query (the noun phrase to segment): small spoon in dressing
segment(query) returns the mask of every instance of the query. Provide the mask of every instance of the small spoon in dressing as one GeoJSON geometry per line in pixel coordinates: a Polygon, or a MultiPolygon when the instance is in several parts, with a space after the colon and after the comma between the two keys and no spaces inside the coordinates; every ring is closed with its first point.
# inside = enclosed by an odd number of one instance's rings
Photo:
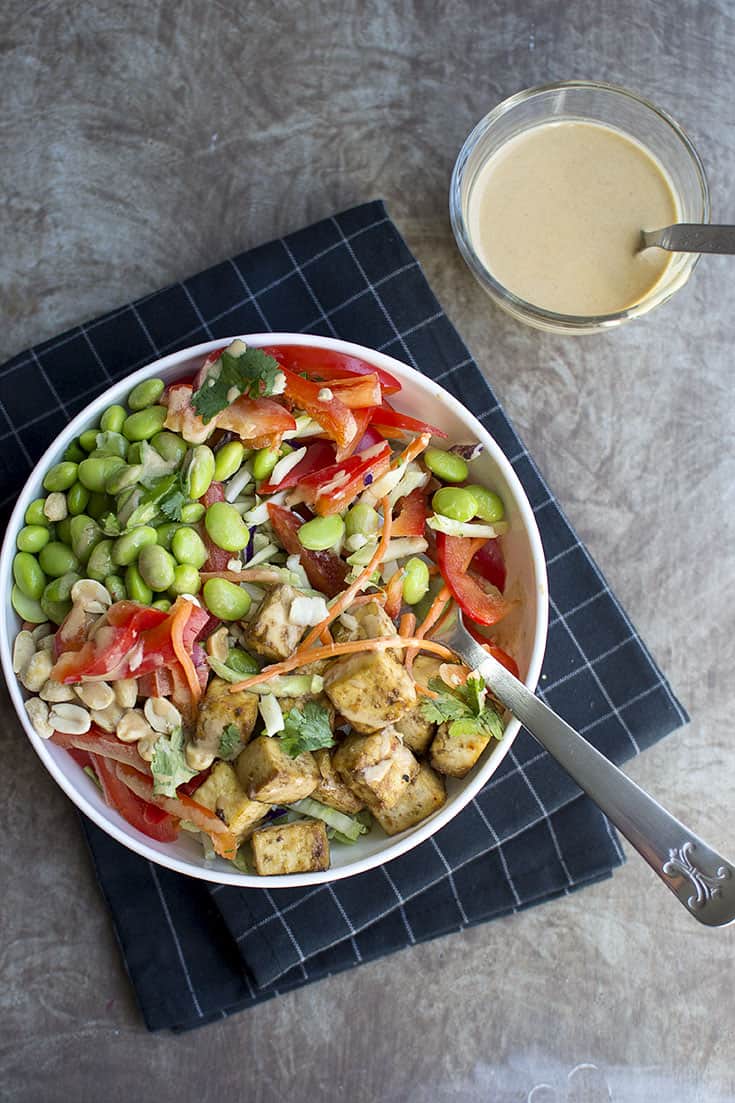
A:
{"type": "Polygon", "coordinates": [[[720,254],[735,254],[735,225],[688,224],[683,222],[652,231],[641,231],[639,251],[652,247],[658,247],[669,251],[720,254]]]}

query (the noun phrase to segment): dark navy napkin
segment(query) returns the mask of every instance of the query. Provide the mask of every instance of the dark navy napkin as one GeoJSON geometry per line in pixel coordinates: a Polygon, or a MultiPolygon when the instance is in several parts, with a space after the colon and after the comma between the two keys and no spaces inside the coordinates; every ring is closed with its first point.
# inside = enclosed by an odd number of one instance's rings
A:
{"type": "MultiPolygon", "coordinates": [[[[7,507],[35,458],[73,415],[111,382],[158,357],[203,340],[253,332],[285,330],[336,336],[378,348],[412,365],[456,395],[479,418],[510,459],[532,503],[542,536],[549,570],[551,619],[540,695],[613,761],[621,763],[684,723],[687,716],[585,547],[581,544],[436,298],[380,201],[360,206],[240,255],[21,354],[0,370],[0,436],[12,437],[26,469],[0,467],[0,496],[7,507]]],[[[420,847],[376,870],[324,886],[268,892],[207,885],[161,869],[127,851],[88,822],[84,824],[100,884],[109,905],[128,971],[149,1029],[187,1029],[221,1017],[298,986],[402,948],[567,893],[609,875],[623,856],[609,823],[524,730],[487,786],[450,824],[420,847]]]]}

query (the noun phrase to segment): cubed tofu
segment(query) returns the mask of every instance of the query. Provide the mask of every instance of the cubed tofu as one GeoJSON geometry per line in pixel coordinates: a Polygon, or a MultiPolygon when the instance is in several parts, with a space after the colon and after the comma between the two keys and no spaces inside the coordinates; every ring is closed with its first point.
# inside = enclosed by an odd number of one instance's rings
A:
{"type": "Polygon", "coordinates": [[[303,711],[304,706],[311,700],[323,707],[327,713],[330,727],[334,728],[335,711],[331,702],[324,693],[316,695],[305,695],[297,697],[279,697],[278,699],[284,718],[293,709],[297,709],[303,711]]]}
{"type": "Polygon", "coordinates": [[[304,626],[292,624],[289,618],[291,603],[299,595],[298,591],[288,584],[276,585],[263,599],[255,615],[246,628],[245,635],[248,646],[262,656],[271,660],[287,659],[295,649],[304,632],[304,626]]]}
{"type": "Polygon", "coordinates": [[[438,772],[461,779],[472,769],[492,737],[480,733],[469,735],[449,735],[448,724],[442,723],[438,728],[430,748],[430,763],[438,772]]]}
{"type": "Polygon", "coordinates": [[[368,735],[351,734],[336,750],[333,760],[334,769],[356,795],[372,810],[378,807],[389,808],[397,803],[417,773],[420,766],[410,750],[404,746],[398,734],[392,726],[368,735]]]}
{"type": "Polygon", "coordinates": [[[319,783],[320,774],[312,754],[307,751],[292,759],[282,748],[279,738],[262,735],[250,742],[236,760],[236,770],[239,781],[247,795],[253,800],[274,804],[288,804],[310,795],[319,783]]]}
{"type": "Polygon", "coordinates": [[[395,636],[396,632],[396,627],[381,605],[376,600],[347,610],[343,621],[340,617],[333,623],[332,630],[334,639],[338,642],[344,642],[365,639],[395,636]]]}
{"type": "Polygon", "coordinates": [[[421,822],[443,805],[446,799],[446,792],[444,780],[426,764],[422,764],[417,774],[398,801],[390,809],[380,808],[375,810],[375,817],[387,835],[393,835],[412,827],[421,822]]]}
{"type": "Polygon", "coordinates": [[[269,809],[269,805],[250,799],[240,784],[234,768],[227,762],[218,762],[205,782],[197,788],[194,800],[212,810],[232,831],[240,841],[250,833],[253,827],[263,819],[269,809]]]}
{"type": "Polygon", "coordinates": [[[416,705],[417,699],[413,680],[398,660],[388,650],[348,655],[334,661],[324,675],[324,690],[336,709],[358,732],[367,733],[378,730],[399,719],[416,705]]]}
{"type": "Polygon", "coordinates": [[[326,747],[312,752],[320,774],[320,781],[316,788],[311,795],[316,800],[346,814],[354,814],[358,812],[364,807],[364,803],[340,778],[335,771],[330,752],[326,747]]]}
{"type": "Polygon", "coordinates": [[[252,841],[253,860],[256,873],[263,876],[290,874],[327,870],[330,864],[329,844],[325,825],[322,821],[308,820],[280,826],[276,825],[257,829],[253,832],[252,841]]]}
{"type": "MultiPolygon", "coordinates": [[[[416,707],[395,722],[395,726],[402,736],[404,744],[410,748],[414,754],[424,755],[435,734],[435,725],[423,717],[421,709],[421,699],[416,707]]],[[[428,688],[428,684],[431,678],[438,677],[441,661],[433,657],[419,654],[414,661],[412,671],[415,681],[424,688],[428,688]]]]}
{"type": "Polygon", "coordinates": [[[196,730],[193,743],[197,749],[210,751],[216,755],[218,751],[220,738],[228,725],[232,724],[239,729],[242,745],[247,743],[254,729],[258,713],[258,696],[246,691],[230,692],[230,684],[219,678],[212,678],[198,709],[196,730]]]}

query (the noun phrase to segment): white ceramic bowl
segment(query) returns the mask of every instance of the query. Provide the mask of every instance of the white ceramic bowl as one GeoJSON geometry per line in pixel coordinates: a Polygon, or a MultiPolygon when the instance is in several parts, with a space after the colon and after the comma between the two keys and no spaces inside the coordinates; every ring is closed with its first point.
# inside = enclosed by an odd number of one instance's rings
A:
{"type": "MultiPolygon", "coordinates": [[[[225,344],[223,339],[192,347],[162,358],[112,386],[90,404],[67,427],[39,460],[20,494],[7,529],[0,559],[0,587],[4,597],[0,634],[0,657],[12,700],[23,729],[49,773],[82,812],[117,841],[146,858],[172,870],[208,881],[250,888],[297,887],[355,875],[399,856],[427,839],[460,812],[489,779],[511,747],[521,725],[511,717],[501,742],[493,742],[473,770],[463,780],[447,779],[448,800],[440,810],[414,828],[389,839],[378,826],[352,846],[334,847],[329,871],[288,876],[259,877],[238,872],[225,860],[204,861],[199,843],[185,836],[173,843],[161,844],[141,834],[105,803],[97,788],[63,748],[39,738],[31,726],[23,705],[24,693],[12,670],[12,645],[20,623],[9,601],[16,536],[30,502],[43,494],[42,479],[49,467],[59,460],[70,441],[97,421],[108,405],[124,401],[134,384],[152,375],[172,381],[192,373],[208,352],[225,344]]],[[[283,344],[321,346],[361,357],[394,374],[403,385],[395,404],[404,412],[430,421],[447,432],[451,442],[481,441],[486,451],[473,465],[473,477],[495,489],[504,500],[510,528],[503,540],[508,573],[507,592],[522,598],[517,612],[499,627],[498,639],[512,649],[527,687],[535,689],[540,672],[546,641],[548,617],[547,577],[541,542],[533,514],[520,482],[502,451],[471,413],[445,390],[406,365],[386,355],[355,344],[319,336],[283,333],[242,336],[250,346],[283,344]]]]}

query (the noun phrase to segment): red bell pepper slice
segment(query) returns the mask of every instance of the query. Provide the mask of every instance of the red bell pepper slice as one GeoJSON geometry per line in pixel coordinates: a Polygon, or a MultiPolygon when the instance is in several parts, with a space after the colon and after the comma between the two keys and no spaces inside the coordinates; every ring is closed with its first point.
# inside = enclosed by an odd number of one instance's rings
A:
{"type": "Polygon", "coordinates": [[[448,434],[435,426],[397,411],[385,404],[374,411],[371,424],[381,432],[386,437],[390,439],[400,439],[407,433],[413,433],[418,434],[426,432],[441,438],[447,438],[448,434]]]}
{"type": "Polygon", "coordinates": [[[350,375],[362,375],[377,374],[383,394],[388,395],[398,393],[401,389],[401,384],[395,377],[386,371],[355,356],[318,347],[298,346],[281,346],[264,348],[263,351],[277,360],[283,366],[296,373],[305,372],[309,375],[325,381],[344,378],[350,375]]]}
{"type": "Polygon", "coordinates": [[[278,539],[289,555],[297,554],[312,586],[330,598],[334,597],[344,589],[348,567],[341,558],[327,551],[311,551],[303,547],[298,539],[298,531],[304,521],[290,510],[271,502],[267,505],[270,522],[278,539]]]}
{"type": "Polygon", "coordinates": [[[475,553],[472,563],[473,569],[487,581],[494,585],[503,593],[506,582],[506,569],[505,562],[499,539],[490,539],[475,553]]]}
{"type": "Polygon", "coordinates": [[[296,423],[294,417],[285,407],[275,400],[264,397],[255,399],[242,395],[214,417],[217,428],[235,433],[244,441],[251,442],[267,439],[271,447],[280,444],[285,432],[296,429],[296,423]]]}
{"type": "Polygon", "coordinates": [[[335,459],[340,462],[357,452],[366,450],[384,439],[380,433],[370,428],[370,423],[374,407],[352,411],[356,424],[356,432],[351,441],[343,447],[338,449],[335,459]]]}
{"type": "Polygon", "coordinates": [[[268,482],[260,485],[259,491],[260,495],[275,493],[295,486],[306,476],[329,467],[334,463],[335,455],[334,445],[326,441],[316,440],[308,446],[305,454],[296,466],[282,479],[278,483],[268,482]]]}
{"type": "Polygon", "coordinates": [[[353,439],[357,428],[355,419],[350,409],[335,395],[328,399],[318,397],[327,388],[323,385],[304,378],[282,367],[286,380],[285,394],[295,405],[304,410],[318,423],[339,446],[343,447],[353,439]]]}
{"type": "Polygon", "coordinates": [[[420,487],[410,492],[396,503],[397,514],[393,521],[392,530],[392,535],[396,537],[404,537],[423,536],[424,532],[426,519],[429,513],[426,490],[420,487]]]}
{"type": "Polygon", "coordinates": [[[509,670],[516,678],[520,678],[518,665],[513,658],[479,630],[478,626],[467,617],[463,621],[465,627],[471,636],[493,657],[509,670]]]}
{"type": "Polygon", "coordinates": [[[57,661],[52,671],[53,680],[69,684],[79,681],[82,676],[93,677],[103,677],[115,670],[123,662],[142,632],[166,619],[166,613],[129,601],[120,601],[111,606],[92,638],[86,642],[80,650],[64,652],[57,661]]]}
{"type": "Polygon", "coordinates": [[[87,733],[75,735],[55,731],[51,738],[52,742],[70,752],[77,752],[81,755],[90,753],[124,763],[144,772],[149,768],[140,756],[135,743],[124,743],[112,734],[104,732],[93,724],[87,733]]]}
{"type": "Polygon", "coordinates": [[[99,755],[90,755],[96,773],[100,781],[105,799],[108,805],[117,811],[127,822],[147,836],[160,842],[173,842],[179,835],[179,822],[171,814],[133,792],[119,777],[114,763],[99,755]]]}
{"type": "Polygon", "coordinates": [[[504,599],[498,588],[469,568],[476,551],[486,542],[462,537],[452,537],[442,533],[436,533],[437,561],[441,574],[451,593],[464,613],[479,624],[492,625],[504,617],[512,609],[512,603],[504,599]]]}
{"type": "Polygon", "coordinates": [[[384,443],[352,456],[342,462],[308,476],[301,480],[296,492],[299,501],[303,501],[311,506],[321,517],[341,512],[350,505],[353,500],[376,479],[387,471],[390,465],[391,451],[388,443],[384,443]]]}
{"type": "Polygon", "coordinates": [[[174,686],[173,677],[169,668],[160,667],[142,676],[138,676],[137,684],[139,697],[166,697],[171,695],[174,686]]]}
{"type": "Polygon", "coordinates": [[[380,406],[382,399],[381,389],[377,373],[358,377],[332,380],[328,382],[329,389],[349,408],[353,410],[380,406]]]}

